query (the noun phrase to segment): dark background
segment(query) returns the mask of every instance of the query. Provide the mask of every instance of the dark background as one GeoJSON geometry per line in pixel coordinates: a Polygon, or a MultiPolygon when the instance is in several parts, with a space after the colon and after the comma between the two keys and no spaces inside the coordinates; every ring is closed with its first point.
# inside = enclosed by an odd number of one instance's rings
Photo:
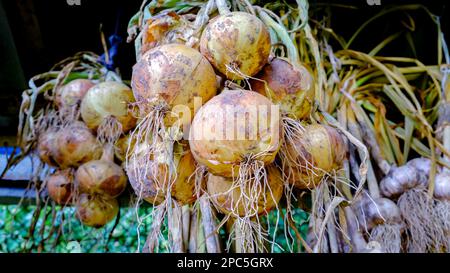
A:
{"type": "MultiPolygon", "coordinates": [[[[117,60],[117,64],[124,79],[129,79],[131,75],[131,68],[135,61],[134,45],[125,43],[127,35],[126,29],[129,18],[137,12],[142,2],[138,0],[109,1],[105,0],[81,0],[81,6],[69,5],[66,0],[0,0],[0,135],[14,135],[16,131],[18,108],[20,104],[22,90],[27,88],[27,80],[32,76],[49,70],[53,64],[82,50],[93,51],[100,55],[103,51],[100,39],[100,25],[102,25],[106,37],[116,32],[123,40],[117,60]]],[[[361,24],[382,9],[392,5],[420,3],[425,5],[435,14],[441,17],[441,21],[444,32],[449,36],[449,11],[447,1],[395,1],[381,0],[381,6],[369,6],[366,0],[355,0],[325,1],[309,0],[311,6],[329,3],[336,5],[354,5],[358,10],[334,7],[331,20],[334,31],[347,39],[352,35],[361,24]]],[[[415,56],[404,38],[397,39],[379,54],[416,57],[426,64],[436,63],[436,28],[424,11],[409,12],[415,20],[415,31],[411,34],[417,49],[415,56]]],[[[405,28],[400,22],[409,20],[405,13],[397,12],[380,19],[369,25],[352,46],[352,48],[368,52],[384,39],[397,31],[405,28]]]]}

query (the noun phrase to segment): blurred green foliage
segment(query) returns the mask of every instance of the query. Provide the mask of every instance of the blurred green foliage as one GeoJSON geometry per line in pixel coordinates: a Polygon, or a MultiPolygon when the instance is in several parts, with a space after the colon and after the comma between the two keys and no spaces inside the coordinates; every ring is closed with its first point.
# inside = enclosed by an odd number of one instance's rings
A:
{"type": "MultiPolygon", "coordinates": [[[[42,210],[35,228],[33,239],[29,235],[29,229],[36,206],[30,206],[2,205],[0,209],[0,252],[47,252],[70,253],[76,252],[89,253],[116,252],[123,253],[136,252],[139,244],[141,250],[151,226],[152,217],[143,217],[151,213],[152,207],[140,207],[137,212],[142,219],[142,223],[139,229],[140,241],[138,237],[136,210],[131,207],[122,207],[120,213],[120,218],[117,225],[114,229],[115,221],[108,223],[105,227],[98,229],[83,226],[76,218],[72,207],[58,208],[54,211],[49,207],[42,210]],[[41,238],[49,238],[39,245],[41,238]],[[58,240],[56,240],[59,228],[61,231],[58,240]],[[46,213],[47,217],[43,222],[46,213]]],[[[275,238],[276,243],[272,250],[277,253],[289,251],[288,242],[284,230],[284,221],[279,214],[272,212],[265,219],[271,238],[275,238]]],[[[298,225],[298,229],[305,237],[307,230],[307,214],[300,210],[295,210],[293,217],[298,225]]],[[[160,240],[159,252],[168,252],[167,230],[163,230],[164,239],[160,240]]],[[[297,251],[299,247],[294,239],[292,250],[297,251]]],[[[296,237],[291,230],[292,238],[296,237]]]]}

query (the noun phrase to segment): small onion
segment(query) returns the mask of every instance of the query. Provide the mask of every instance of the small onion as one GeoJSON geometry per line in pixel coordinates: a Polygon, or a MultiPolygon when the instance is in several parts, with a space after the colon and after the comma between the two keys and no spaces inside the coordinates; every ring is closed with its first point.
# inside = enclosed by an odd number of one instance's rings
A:
{"type": "Polygon", "coordinates": [[[259,155],[257,160],[267,165],[273,162],[281,144],[282,132],[278,113],[273,113],[272,104],[267,98],[255,92],[240,90],[225,90],[200,108],[193,121],[191,127],[189,141],[192,153],[197,162],[207,167],[212,174],[229,177],[239,173],[240,163],[244,161],[253,155],[259,155]],[[267,110],[267,115],[263,115],[258,111],[253,111],[252,109],[267,110]],[[267,127],[261,126],[263,122],[267,127]],[[232,113],[226,110],[231,109],[232,113]],[[230,131],[234,135],[229,135],[230,131]]]}
{"type": "Polygon", "coordinates": [[[264,214],[276,207],[283,194],[283,185],[280,172],[277,168],[271,165],[272,166],[267,167],[268,177],[268,184],[264,186],[262,181],[252,181],[244,187],[246,192],[242,195],[241,187],[233,187],[233,179],[209,174],[207,181],[207,191],[213,203],[222,213],[227,214],[238,215],[242,217],[246,216],[250,213],[254,213],[258,215],[264,214]],[[256,187],[259,194],[253,199],[248,199],[243,196],[251,196],[255,194],[250,192],[255,189],[254,183],[261,183],[256,187]]]}
{"type": "Polygon", "coordinates": [[[76,207],[76,214],[78,218],[84,225],[99,228],[103,226],[114,219],[117,215],[119,211],[119,205],[117,199],[106,199],[99,195],[94,196],[86,194],[81,194],[77,202],[76,207]]]}
{"type": "Polygon", "coordinates": [[[304,132],[298,138],[294,138],[292,142],[285,143],[286,147],[286,157],[282,159],[283,163],[283,169],[289,183],[293,184],[300,189],[311,189],[316,187],[320,182],[325,174],[340,168],[346,156],[346,150],[344,140],[337,130],[329,126],[316,124],[317,125],[309,125],[304,128],[304,132]]]}
{"type": "Polygon", "coordinates": [[[102,158],[99,160],[90,161],[80,166],[76,172],[75,176],[80,192],[91,194],[100,194],[107,197],[112,198],[118,197],[125,189],[127,184],[127,178],[125,173],[121,167],[113,162],[113,157],[112,146],[106,145],[110,148],[105,148],[102,158]]]}
{"type": "Polygon", "coordinates": [[[55,160],[62,169],[69,167],[77,167],[86,162],[100,158],[102,151],[102,149],[96,138],[86,126],[83,122],[75,122],[58,131],[55,141],[55,160]]]}
{"type": "MultiPolygon", "coordinates": [[[[193,203],[197,199],[196,190],[195,179],[194,174],[196,170],[196,163],[194,158],[191,153],[189,149],[183,150],[181,154],[175,156],[180,159],[176,162],[177,170],[177,174],[176,179],[171,189],[171,194],[174,199],[178,201],[181,205],[185,205],[193,203]]],[[[202,185],[197,185],[200,187],[202,185]]]]}
{"type": "Polygon", "coordinates": [[[65,108],[69,108],[80,104],[83,98],[89,89],[95,85],[91,80],[85,79],[75,79],[66,84],[57,90],[56,94],[55,99],[57,105],[60,109],[65,108]]]}
{"type": "Polygon", "coordinates": [[[57,133],[53,131],[47,131],[41,134],[40,133],[37,144],[37,149],[39,157],[41,161],[49,165],[55,167],[59,164],[55,161],[55,153],[56,139],[57,133]]]}
{"type": "Polygon", "coordinates": [[[46,182],[48,194],[52,200],[59,204],[67,204],[71,202],[73,197],[73,174],[71,169],[57,171],[53,174],[49,176],[46,182]]]}
{"type": "Polygon", "coordinates": [[[96,85],[89,90],[83,99],[81,105],[81,116],[83,120],[90,129],[96,130],[106,117],[114,117],[122,126],[123,132],[126,132],[134,127],[136,123],[136,119],[128,109],[129,103],[134,102],[133,92],[129,87],[122,83],[114,81],[106,81],[108,82],[103,82],[96,85]]]}
{"type": "Polygon", "coordinates": [[[314,99],[315,93],[315,88],[314,81],[311,70],[305,66],[299,64],[295,65],[288,60],[283,58],[275,58],[269,62],[255,77],[261,80],[252,79],[250,82],[253,90],[271,99],[274,103],[279,104],[282,112],[295,119],[303,119],[308,117],[310,113],[314,99]]]}
{"type": "Polygon", "coordinates": [[[450,172],[447,170],[445,170],[436,175],[435,179],[435,183],[434,196],[439,200],[441,200],[450,201],[450,172]]]}
{"type": "Polygon", "coordinates": [[[255,16],[245,12],[233,12],[219,16],[211,20],[202,34],[200,42],[200,50],[205,57],[209,60],[214,67],[231,80],[242,79],[246,76],[254,76],[267,63],[270,52],[271,46],[269,31],[262,21],[255,16]]]}
{"type": "MultiPolygon", "coordinates": [[[[161,103],[166,104],[170,110],[175,106],[179,105],[186,106],[191,110],[191,120],[194,113],[194,97],[201,97],[203,104],[215,95],[217,86],[216,77],[214,70],[207,60],[197,51],[184,45],[176,44],[168,44],[148,50],[137,63],[133,66],[132,81],[132,87],[135,97],[138,102],[142,102],[148,105],[150,101],[155,101],[156,104],[161,103]]],[[[171,125],[178,119],[174,118],[166,117],[166,127],[171,125]]]]}
{"type": "Polygon", "coordinates": [[[134,145],[135,141],[132,141],[131,135],[128,134],[121,137],[115,142],[114,147],[114,153],[116,158],[123,162],[126,160],[126,156],[128,149],[133,150],[134,145]],[[131,148],[130,146],[131,144],[131,148]]]}

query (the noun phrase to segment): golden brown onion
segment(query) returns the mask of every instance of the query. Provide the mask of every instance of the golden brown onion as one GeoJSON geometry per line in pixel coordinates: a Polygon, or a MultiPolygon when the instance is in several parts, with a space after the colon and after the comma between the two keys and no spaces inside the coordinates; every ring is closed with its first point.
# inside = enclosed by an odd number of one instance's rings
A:
{"type": "Polygon", "coordinates": [[[269,31],[262,21],[255,16],[245,12],[232,12],[227,14],[219,16],[211,20],[202,34],[200,44],[200,50],[205,57],[210,61],[212,65],[229,79],[243,79],[243,74],[247,76],[254,76],[267,63],[271,47],[269,31]]]}
{"type": "Polygon", "coordinates": [[[119,205],[117,199],[106,199],[99,195],[94,196],[86,194],[81,194],[77,202],[76,207],[76,214],[78,218],[84,225],[99,228],[103,226],[114,219],[117,215],[119,210],[119,205]]]}
{"type": "Polygon", "coordinates": [[[75,79],[66,84],[57,90],[56,94],[55,99],[57,105],[60,109],[65,108],[69,108],[80,104],[83,98],[90,88],[94,86],[94,84],[91,80],[85,79],[75,79]]]}
{"type": "Polygon", "coordinates": [[[127,178],[125,173],[121,167],[113,162],[113,157],[112,146],[109,148],[105,148],[104,153],[101,159],[90,161],[80,166],[76,172],[75,176],[80,192],[91,194],[99,194],[111,198],[117,197],[125,190],[127,183],[127,178]]]}
{"type": "Polygon", "coordinates": [[[37,146],[38,155],[42,162],[46,163],[50,166],[56,167],[58,165],[56,161],[55,160],[55,153],[56,139],[57,133],[53,131],[47,131],[39,135],[37,146]]]}
{"type": "MultiPolygon", "coordinates": [[[[203,104],[216,94],[216,77],[213,68],[206,59],[197,51],[184,45],[176,44],[169,44],[154,48],[145,53],[133,68],[132,81],[132,88],[137,101],[149,104],[150,100],[157,104],[163,102],[171,109],[177,105],[181,105],[189,107],[192,120],[194,112],[194,97],[201,97],[203,104]]],[[[166,122],[166,126],[171,126],[176,119],[167,117],[166,122]]]]}
{"type": "Polygon", "coordinates": [[[55,141],[55,160],[62,169],[69,167],[77,167],[86,162],[100,158],[102,153],[102,149],[96,138],[86,126],[81,122],[75,122],[58,131],[55,141]]]}
{"type": "Polygon", "coordinates": [[[291,117],[297,119],[303,119],[308,117],[310,113],[314,99],[315,93],[315,87],[312,72],[309,68],[300,64],[297,65],[292,63],[288,60],[283,58],[274,58],[255,76],[258,80],[252,79],[250,82],[253,90],[267,97],[275,103],[280,105],[281,111],[291,117]]]}
{"type": "Polygon", "coordinates": [[[344,140],[337,130],[329,126],[316,124],[317,125],[309,125],[304,128],[304,132],[299,136],[295,138],[290,142],[285,142],[285,155],[281,159],[283,163],[283,170],[289,183],[294,184],[297,188],[304,189],[313,189],[321,182],[324,175],[340,168],[346,156],[346,150],[344,140]]]}
{"type": "Polygon", "coordinates": [[[89,90],[83,99],[81,105],[81,115],[83,120],[90,129],[96,130],[106,117],[114,117],[122,126],[123,132],[126,132],[134,127],[136,123],[136,119],[128,109],[128,104],[134,102],[133,92],[129,87],[122,83],[114,81],[106,81],[108,82],[103,82],[96,85],[89,90]]]}
{"type": "Polygon", "coordinates": [[[267,167],[268,177],[268,184],[266,185],[261,181],[252,181],[243,187],[245,189],[245,193],[243,195],[241,187],[233,187],[233,179],[209,174],[207,181],[207,191],[213,203],[222,213],[242,216],[250,216],[247,214],[252,213],[261,215],[276,207],[283,194],[283,185],[280,172],[277,168],[271,165],[272,166],[267,167]],[[253,196],[255,195],[252,191],[256,189],[257,194],[254,199],[248,199],[245,197],[253,196]],[[260,185],[255,185],[256,182],[260,185]]]}
{"type": "Polygon", "coordinates": [[[280,147],[282,136],[279,113],[272,109],[273,104],[265,97],[255,92],[242,90],[225,90],[200,108],[193,121],[191,127],[189,140],[192,153],[197,162],[207,167],[212,174],[230,177],[239,173],[240,164],[251,157],[267,165],[273,162],[280,147]],[[266,111],[267,115],[261,114],[266,111]]]}
{"type": "Polygon", "coordinates": [[[72,202],[73,194],[73,174],[71,169],[57,171],[53,174],[48,177],[46,184],[48,193],[51,199],[57,203],[63,205],[67,204],[72,202]]]}

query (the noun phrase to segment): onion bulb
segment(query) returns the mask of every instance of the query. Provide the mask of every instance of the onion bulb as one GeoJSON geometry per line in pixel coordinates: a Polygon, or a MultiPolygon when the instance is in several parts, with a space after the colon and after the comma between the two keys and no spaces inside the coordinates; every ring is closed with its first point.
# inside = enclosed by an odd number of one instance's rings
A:
{"type": "Polygon", "coordinates": [[[233,80],[246,78],[255,75],[267,63],[271,48],[271,44],[269,32],[267,28],[262,21],[255,16],[245,12],[231,12],[217,17],[211,20],[202,34],[200,42],[200,51],[210,62],[214,67],[229,79],[233,80]]]}
{"type": "Polygon", "coordinates": [[[99,195],[95,195],[81,194],[77,202],[76,207],[76,214],[78,218],[84,225],[99,228],[103,226],[114,219],[119,211],[119,205],[117,199],[108,199],[103,197],[99,195]]]}
{"type": "Polygon", "coordinates": [[[137,196],[152,204],[157,205],[164,201],[168,192],[170,191],[171,196],[182,205],[190,204],[195,201],[197,196],[194,175],[196,168],[196,164],[191,153],[187,150],[177,143],[175,144],[174,161],[174,166],[175,170],[171,172],[170,167],[169,153],[166,151],[155,152],[152,156],[145,153],[145,146],[138,151],[142,152],[136,157],[131,158],[129,164],[127,171],[131,184],[137,196]],[[148,157],[148,165],[144,165],[142,160],[148,157]]]}
{"type": "Polygon", "coordinates": [[[372,230],[375,226],[387,223],[388,224],[396,224],[401,223],[401,214],[400,210],[394,202],[389,199],[385,198],[377,198],[373,199],[365,198],[357,203],[355,210],[358,220],[360,224],[363,229],[372,230]]]}
{"type": "Polygon", "coordinates": [[[101,125],[105,118],[110,117],[114,117],[121,125],[122,131],[126,132],[134,127],[136,123],[136,119],[128,109],[128,104],[134,102],[133,92],[129,87],[122,83],[114,81],[106,81],[96,85],[89,90],[83,99],[81,105],[81,116],[83,120],[90,129],[96,130],[101,125]]]}
{"type": "Polygon", "coordinates": [[[91,194],[99,194],[111,198],[117,197],[125,190],[127,183],[127,178],[125,173],[121,167],[113,162],[113,156],[112,145],[108,144],[105,148],[101,159],[90,161],[80,166],[76,172],[75,177],[80,192],[91,194]]]}
{"type": "Polygon", "coordinates": [[[37,147],[38,154],[41,161],[51,166],[55,167],[59,164],[55,161],[55,149],[57,132],[51,131],[48,130],[40,134],[38,138],[37,147]]]}
{"type": "Polygon", "coordinates": [[[71,202],[73,197],[73,174],[71,169],[57,171],[53,174],[49,176],[46,182],[47,190],[49,195],[52,200],[59,204],[63,205],[67,204],[71,202]]]}
{"type": "Polygon", "coordinates": [[[66,84],[57,90],[55,98],[56,103],[59,109],[70,108],[76,106],[80,104],[83,98],[89,89],[95,85],[91,80],[85,79],[75,79],[66,84]]]}
{"type": "Polygon", "coordinates": [[[207,191],[213,203],[219,211],[225,214],[230,214],[242,217],[246,216],[250,217],[264,214],[276,207],[283,194],[283,185],[280,172],[277,168],[271,165],[272,166],[267,167],[268,176],[267,177],[268,183],[265,185],[263,181],[254,180],[242,186],[233,186],[233,179],[209,174],[207,181],[207,191]],[[250,196],[255,195],[253,191],[257,192],[256,198],[247,198],[250,196]],[[246,192],[243,195],[242,191],[246,192]]]}
{"type": "MultiPolygon", "coordinates": [[[[184,45],[178,44],[169,44],[154,48],[145,53],[139,61],[133,66],[132,81],[132,87],[135,97],[138,102],[142,102],[145,114],[148,107],[164,104],[170,110],[177,105],[187,106],[190,110],[191,120],[194,113],[194,97],[201,97],[203,104],[216,94],[216,77],[213,68],[206,59],[197,51],[184,45]]],[[[166,120],[166,126],[170,126],[178,119],[169,116],[166,120]]]]}
{"type": "Polygon", "coordinates": [[[444,171],[442,171],[438,174],[436,175],[435,180],[434,196],[439,200],[444,201],[450,201],[450,173],[449,171],[444,169],[444,171]]]}
{"type": "Polygon", "coordinates": [[[215,175],[230,177],[238,174],[242,164],[251,164],[257,162],[267,165],[273,162],[281,144],[282,134],[278,110],[267,98],[255,92],[240,90],[226,90],[216,96],[200,108],[193,121],[191,127],[189,141],[192,153],[197,162],[207,167],[209,172],[215,175]]]}
{"type": "Polygon", "coordinates": [[[115,143],[114,146],[114,153],[116,158],[125,163],[127,151],[128,149],[132,150],[134,146],[135,141],[132,141],[132,139],[131,135],[127,134],[118,139],[115,143]]]}
{"type": "Polygon", "coordinates": [[[329,126],[316,124],[306,126],[301,134],[297,137],[292,139],[292,142],[285,142],[285,154],[281,157],[283,172],[285,173],[287,181],[300,189],[310,189],[314,188],[321,182],[324,175],[340,168],[346,156],[346,150],[344,140],[337,130],[329,126]]]}
{"type": "Polygon", "coordinates": [[[315,87],[313,77],[310,69],[300,64],[293,64],[288,59],[280,58],[274,58],[254,77],[260,80],[250,79],[251,86],[253,90],[267,97],[273,102],[280,105],[281,112],[295,119],[303,119],[308,117],[310,113],[314,99],[315,93],[315,87]]]}
{"type": "Polygon", "coordinates": [[[63,128],[57,133],[55,141],[55,160],[62,169],[69,167],[77,167],[86,162],[100,158],[102,151],[101,145],[97,142],[96,138],[86,126],[83,122],[74,122],[63,128]]]}

